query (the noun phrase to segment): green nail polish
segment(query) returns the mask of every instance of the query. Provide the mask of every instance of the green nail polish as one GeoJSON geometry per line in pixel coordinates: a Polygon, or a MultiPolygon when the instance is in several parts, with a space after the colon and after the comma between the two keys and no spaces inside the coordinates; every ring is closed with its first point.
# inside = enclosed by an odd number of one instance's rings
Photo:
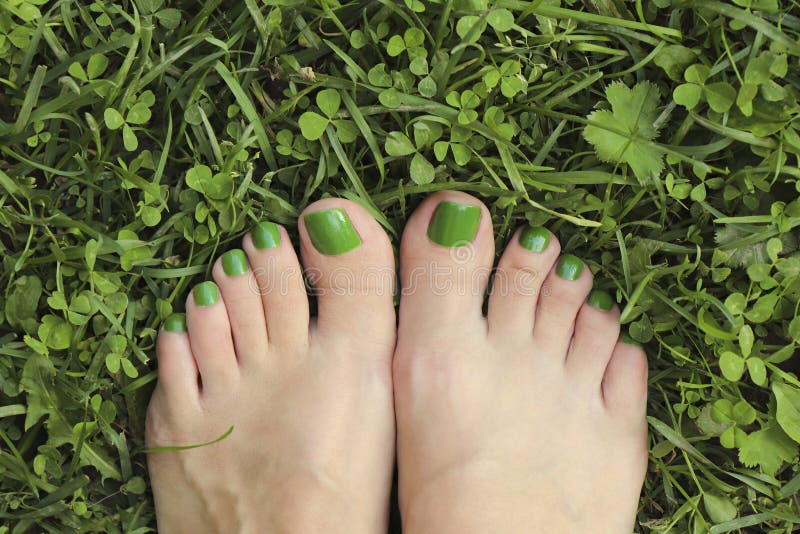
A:
{"type": "Polygon", "coordinates": [[[238,276],[244,274],[248,271],[248,264],[246,256],[242,250],[238,249],[234,249],[227,252],[222,255],[222,263],[225,274],[229,276],[238,276]]]}
{"type": "Polygon", "coordinates": [[[186,319],[184,313],[173,313],[164,320],[163,325],[163,329],[168,332],[177,333],[186,332],[186,319]]]}
{"type": "Polygon", "coordinates": [[[275,248],[279,246],[281,242],[280,233],[278,227],[274,222],[264,221],[255,226],[251,231],[251,235],[255,246],[259,249],[264,249],[275,248]]]}
{"type": "Polygon", "coordinates": [[[193,293],[195,303],[199,306],[209,306],[215,304],[218,300],[218,289],[215,283],[210,281],[206,281],[196,285],[193,289],[192,293],[193,293]]]}
{"type": "Polygon", "coordinates": [[[638,342],[636,341],[632,338],[627,333],[623,333],[620,337],[620,340],[624,343],[632,346],[641,348],[643,346],[638,342]]]}
{"type": "Polygon", "coordinates": [[[612,308],[614,303],[613,299],[610,294],[604,291],[600,290],[593,290],[590,294],[587,300],[588,304],[594,307],[604,311],[610,311],[612,308]]]}
{"type": "Polygon", "coordinates": [[[446,247],[463,247],[470,243],[476,236],[480,221],[481,213],[480,207],[445,201],[439,204],[434,213],[428,229],[428,236],[433,242],[446,247]]]}
{"type": "Polygon", "coordinates": [[[584,268],[584,262],[575,256],[570,254],[565,254],[560,258],[556,271],[557,275],[563,279],[573,281],[579,278],[584,268]]]}
{"type": "Polygon", "coordinates": [[[547,247],[549,243],[551,234],[545,229],[541,227],[535,227],[529,226],[522,231],[519,237],[519,244],[524,248],[533,252],[539,253],[544,251],[547,247]]]}
{"type": "Polygon", "coordinates": [[[361,240],[345,211],[339,208],[335,208],[307,214],[304,218],[305,224],[313,245],[320,253],[331,256],[341,255],[360,246],[361,240]]]}

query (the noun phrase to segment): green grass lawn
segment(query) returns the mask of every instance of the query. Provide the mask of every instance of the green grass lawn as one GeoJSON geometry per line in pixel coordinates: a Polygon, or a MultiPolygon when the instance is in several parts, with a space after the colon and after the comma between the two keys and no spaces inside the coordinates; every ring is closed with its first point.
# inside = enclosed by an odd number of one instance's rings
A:
{"type": "Polygon", "coordinates": [[[490,207],[499,243],[525,222],[545,225],[558,236],[564,249],[587,260],[599,285],[621,302],[623,330],[646,347],[650,360],[650,467],[638,515],[639,532],[795,532],[800,526],[800,357],[800,254],[798,247],[800,172],[800,4],[795,0],[366,0],[357,2],[281,0],[132,0],[96,1],[0,0],[0,532],[145,532],[155,527],[143,449],[144,412],[155,380],[153,341],[162,319],[182,307],[188,287],[209,277],[210,264],[256,222],[268,218],[296,230],[296,216],[308,203],[325,196],[344,196],[365,206],[396,240],[411,210],[430,192],[453,188],[475,194],[490,207]]]}

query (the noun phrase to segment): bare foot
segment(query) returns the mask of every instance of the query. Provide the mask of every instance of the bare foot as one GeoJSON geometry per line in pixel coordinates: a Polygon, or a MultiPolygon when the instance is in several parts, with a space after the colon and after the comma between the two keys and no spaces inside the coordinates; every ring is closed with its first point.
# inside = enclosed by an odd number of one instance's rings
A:
{"type": "Polygon", "coordinates": [[[507,246],[499,265],[487,317],[482,316],[483,295],[495,252],[489,211],[477,200],[463,193],[445,192],[433,195],[418,208],[405,228],[401,250],[402,294],[398,340],[394,361],[395,410],[397,419],[400,506],[405,533],[631,533],[647,463],[645,410],[647,365],[642,349],[619,342],[619,310],[606,293],[591,293],[592,273],[577,257],[562,255],[557,239],[544,229],[518,232],[507,246]]]}
{"type": "Polygon", "coordinates": [[[300,220],[301,250],[308,277],[318,295],[318,319],[311,320],[300,266],[285,229],[264,222],[244,238],[243,251],[229,251],[213,267],[214,282],[200,284],[187,299],[185,325],[178,316],[168,319],[158,341],[159,382],[150,403],[147,421],[148,447],[181,446],[210,442],[233,427],[232,434],[215,444],[187,450],[152,452],[148,457],[160,532],[328,533],[383,533],[386,529],[394,453],[394,424],[390,363],[395,341],[395,315],[393,306],[394,262],[388,238],[376,222],[358,205],[341,199],[326,199],[309,206],[300,220]]]}

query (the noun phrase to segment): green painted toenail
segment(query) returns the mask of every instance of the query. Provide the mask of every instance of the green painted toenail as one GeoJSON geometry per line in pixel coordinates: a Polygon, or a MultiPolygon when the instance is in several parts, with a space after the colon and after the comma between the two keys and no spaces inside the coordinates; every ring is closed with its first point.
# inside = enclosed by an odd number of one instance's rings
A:
{"type": "Polygon", "coordinates": [[[281,242],[280,233],[278,227],[274,222],[264,221],[255,226],[252,230],[251,233],[254,245],[259,249],[264,249],[275,248],[279,246],[281,242]]]}
{"type": "Polygon", "coordinates": [[[181,313],[174,313],[167,317],[163,323],[163,329],[168,332],[177,333],[186,332],[186,321],[185,314],[181,313]]]}
{"type": "Polygon", "coordinates": [[[339,208],[335,208],[311,213],[304,216],[304,220],[313,245],[322,254],[333,256],[340,255],[350,251],[361,245],[361,240],[345,211],[339,208]]]}
{"type": "Polygon", "coordinates": [[[584,263],[576,256],[569,254],[565,254],[559,261],[556,271],[557,275],[563,279],[573,281],[579,278],[584,268],[584,263]]]}
{"type": "Polygon", "coordinates": [[[468,245],[476,236],[480,221],[481,213],[480,207],[445,201],[439,204],[434,213],[428,229],[428,236],[431,241],[446,247],[462,247],[468,245]]]}
{"type": "Polygon", "coordinates": [[[219,295],[218,292],[218,288],[214,282],[206,281],[195,286],[192,291],[195,303],[199,306],[209,306],[215,304],[218,300],[219,295]]]}
{"type": "Polygon", "coordinates": [[[533,252],[539,253],[544,251],[549,244],[551,233],[542,227],[535,227],[529,226],[522,231],[519,237],[519,244],[524,248],[533,252]]]}
{"type": "Polygon", "coordinates": [[[587,300],[588,304],[594,307],[604,311],[610,311],[612,308],[614,303],[613,299],[610,294],[604,291],[600,290],[593,290],[590,294],[587,300]]]}
{"type": "Polygon", "coordinates": [[[238,276],[244,274],[248,271],[248,264],[246,256],[242,250],[238,249],[234,249],[227,252],[222,255],[222,263],[225,274],[229,276],[238,276]]]}

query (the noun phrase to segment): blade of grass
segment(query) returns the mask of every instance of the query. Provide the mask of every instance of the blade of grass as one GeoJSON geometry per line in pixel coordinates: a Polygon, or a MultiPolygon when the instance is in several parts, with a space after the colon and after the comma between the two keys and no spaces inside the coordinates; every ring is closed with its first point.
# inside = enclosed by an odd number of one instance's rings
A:
{"type": "Polygon", "coordinates": [[[215,70],[225,82],[231,91],[245,116],[253,125],[259,142],[259,146],[271,170],[277,170],[277,163],[270,144],[269,138],[258,114],[249,98],[232,73],[222,62],[217,61],[214,66],[215,70]]]}

